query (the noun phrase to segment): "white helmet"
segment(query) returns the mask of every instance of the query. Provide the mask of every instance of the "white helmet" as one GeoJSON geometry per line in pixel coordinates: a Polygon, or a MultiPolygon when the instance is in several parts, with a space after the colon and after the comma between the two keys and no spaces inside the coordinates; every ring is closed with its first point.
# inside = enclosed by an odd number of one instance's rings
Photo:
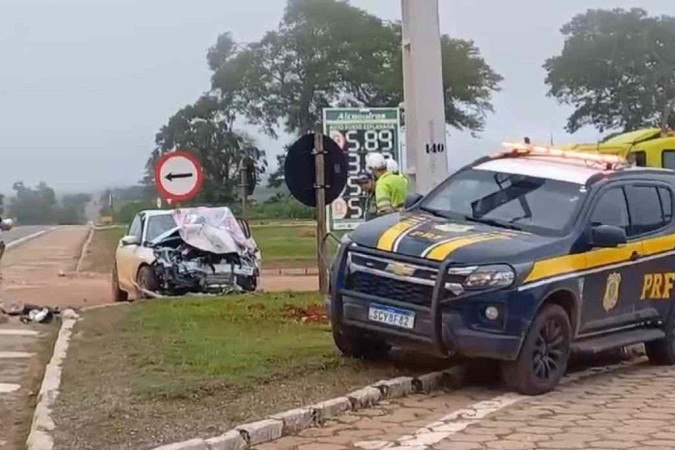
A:
{"type": "Polygon", "coordinates": [[[399,172],[399,164],[392,158],[386,159],[387,171],[394,174],[398,174],[399,172]]]}
{"type": "Polygon", "coordinates": [[[366,154],[365,160],[366,164],[366,168],[370,170],[382,170],[387,168],[387,163],[382,153],[376,152],[366,154]]]}

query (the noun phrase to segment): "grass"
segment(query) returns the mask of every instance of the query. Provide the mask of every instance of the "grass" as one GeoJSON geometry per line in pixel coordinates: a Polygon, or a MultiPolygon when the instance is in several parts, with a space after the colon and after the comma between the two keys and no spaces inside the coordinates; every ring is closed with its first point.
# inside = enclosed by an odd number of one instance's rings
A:
{"type": "Polygon", "coordinates": [[[93,272],[111,274],[113,266],[115,250],[120,240],[125,233],[125,228],[118,227],[108,228],[93,231],[95,232],[82,265],[82,270],[86,272],[93,272]]]}
{"type": "Polygon", "coordinates": [[[56,403],[57,445],[63,448],[144,448],[198,436],[212,436],[226,431],[236,424],[262,418],[269,414],[341,395],[380,379],[428,370],[429,366],[404,366],[396,362],[369,363],[341,358],[334,348],[328,324],[302,320],[288,311],[302,311],[320,306],[317,293],[303,294],[262,294],[213,298],[150,301],[135,305],[89,311],[77,326],[64,368],[62,390],[56,403]]]}

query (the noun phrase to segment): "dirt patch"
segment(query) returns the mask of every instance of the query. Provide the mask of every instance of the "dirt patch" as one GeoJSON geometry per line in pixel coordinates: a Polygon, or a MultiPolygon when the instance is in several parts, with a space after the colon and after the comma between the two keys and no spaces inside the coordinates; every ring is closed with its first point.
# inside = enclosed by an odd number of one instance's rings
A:
{"type": "Polygon", "coordinates": [[[298,320],[302,322],[319,323],[328,323],[328,317],[324,307],[317,305],[312,305],[305,307],[300,307],[293,305],[285,305],[282,313],[284,317],[298,320]]]}

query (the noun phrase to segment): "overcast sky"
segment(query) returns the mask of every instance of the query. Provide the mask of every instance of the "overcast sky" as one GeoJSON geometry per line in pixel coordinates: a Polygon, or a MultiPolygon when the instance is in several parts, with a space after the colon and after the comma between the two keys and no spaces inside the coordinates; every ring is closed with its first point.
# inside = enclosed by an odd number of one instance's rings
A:
{"type": "MultiPolygon", "coordinates": [[[[14,180],[35,183],[42,180],[61,191],[85,191],[113,185],[129,185],[140,179],[156,130],[180,107],[191,102],[209,87],[209,74],[204,55],[220,33],[230,30],[238,41],[257,41],[266,30],[273,29],[281,18],[285,0],[0,0],[0,191],[8,192],[14,180]]],[[[597,139],[597,132],[586,128],[571,138],[562,129],[569,111],[547,97],[542,63],[563,47],[559,28],[574,15],[592,7],[643,7],[651,13],[675,15],[675,3],[671,0],[643,0],[639,3],[621,0],[440,0],[440,24],[442,33],[475,40],[488,63],[505,78],[502,91],[494,97],[495,114],[491,116],[479,140],[455,132],[448,143],[452,166],[457,166],[485,152],[507,138],[519,138],[525,135],[547,142],[552,134],[555,142],[597,139]]],[[[388,20],[400,19],[400,0],[351,0],[352,4],[388,20]]],[[[285,140],[275,142],[261,136],[258,140],[271,156],[280,150],[285,140]]]]}

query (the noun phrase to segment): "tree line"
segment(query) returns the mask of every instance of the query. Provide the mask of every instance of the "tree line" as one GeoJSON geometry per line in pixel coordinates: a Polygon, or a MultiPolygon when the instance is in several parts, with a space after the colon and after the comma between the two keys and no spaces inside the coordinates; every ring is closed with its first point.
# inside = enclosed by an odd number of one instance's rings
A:
{"type": "MultiPolygon", "coordinates": [[[[155,139],[156,146],[147,161],[145,183],[152,183],[152,170],[158,157],[165,152],[179,147],[195,152],[205,166],[206,180],[199,202],[205,203],[232,203],[238,195],[240,161],[244,158],[254,162],[258,176],[267,171],[266,151],[258,147],[253,139],[241,130],[244,124],[252,125],[267,135],[277,139],[280,130],[296,137],[320,127],[322,109],[331,106],[397,106],[403,99],[401,24],[396,22],[388,22],[340,0],[288,0],[281,20],[276,29],[265,33],[259,41],[248,43],[235,42],[230,32],[223,33],[207,53],[207,63],[212,72],[210,88],[192,104],[181,108],[158,132],[155,139]]],[[[475,43],[443,35],[441,41],[446,122],[457,129],[478,132],[483,129],[486,115],[492,111],[490,100],[503,78],[484,61],[475,43]]],[[[270,175],[272,183],[280,184],[281,173],[270,175]]],[[[279,155],[279,167],[283,168],[283,155],[279,155]]]]}
{"type": "MultiPolygon", "coordinates": [[[[397,106],[403,99],[401,23],[385,21],[342,0],[288,0],[281,20],[276,29],[266,32],[259,41],[248,43],[236,42],[229,32],[222,33],[207,52],[206,61],[212,73],[210,86],[195,102],[178,110],[156,134],[154,148],[147,162],[144,182],[151,185],[155,161],[163,153],[179,147],[198,154],[206,170],[206,181],[198,202],[230,204],[237,200],[241,160],[253,161],[258,181],[268,168],[267,153],[242,128],[251,126],[276,139],[281,131],[296,137],[320,127],[322,108],[340,106],[397,106]]],[[[576,16],[561,28],[564,39],[564,50],[544,62],[548,95],[573,108],[565,128],[572,133],[585,126],[592,126],[601,131],[625,131],[654,126],[665,128],[675,126],[675,18],[668,16],[651,17],[643,8],[606,10],[592,9],[576,16]]],[[[491,98],[500,88],[501,77],[484,59],[474,42],[443,35],[441,39],[443,89],[446,122],[456,129],[478,133],[484,129],[486,116],[493,111],[491,98]]],[[[278,186],[282,183],[284,155],[277,154],[278,171],[268,175],[269,185],[278,186]]]]}
{"type": "Polygon", "coordinates": [[[74,224],[83,224],[86,220],[86,205],[91,201],[91,195],[84,193],[67,194],[58,199],[54,190],[42,181],[33,187],[25,185],[22,181],[14,182],[13,188],[14,194],[9,198],[9,202],[3,205],[3,217],[15,218],[20,225],[51,224],[67,225],[74,224]]]}

